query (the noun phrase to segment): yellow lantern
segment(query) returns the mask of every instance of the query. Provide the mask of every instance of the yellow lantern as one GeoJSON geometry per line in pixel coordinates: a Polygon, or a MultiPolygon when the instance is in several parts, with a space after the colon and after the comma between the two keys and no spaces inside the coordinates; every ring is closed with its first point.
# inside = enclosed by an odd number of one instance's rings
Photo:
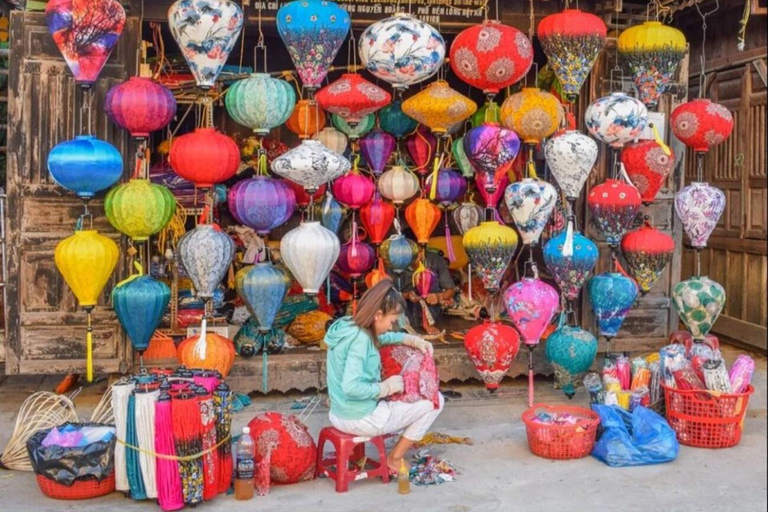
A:
{"type": "Polygon", "coordinates": [[[90,383],[93,378],[93,357],[91,311],[96,304],[103,289],[116,267],[119,255],[118,247],[115,242],[93,230],[76,231],[72,236],[61,241],[56,247],[54,255],[55,263],[59,271],[78,300],[80,306],[84,308],[88,314],[87,321],[87,379],[90,383]]]}
{"type": "Polygon", "coordinates": [[[501,108],[501,121],[504,126],[516,132],[525,144],[537,144],[543,139],[553,134],[560,126],[564,117],[564,111],[558,99],[553,95],[534,87],[526,87],[519,92],[508,97],[504,102],[501,108]]]}
{"type": "Polygon", "coordinates": [[[465,233],[462,240],[464,249],[473,267],[479,274],[486,289],[490,292],[495,292],[499,290],[502,278],[518,247],[518,237],[514,229],[495,221],[485,221],[465,233]]]}
{"type": "Polygon", "coordinates": [[[477,111],[477,106],[475,102],[451,88],[445,80],[439,80],[432,83],[420,92],[404,101],[402,105],[403,112],[420,123],[430,128],[432,132],[438,135],[446,136],[450,127],[465,120],[477,111]]]}
{"type": "Polygon", "coordinates": [[[176,201],[171,192],[164,186],[152,183],[145,179],[133,179],[128,182],[112,188],[105,198],[105,213],[111,225],[137,242],[146,241],[148,237],[161,231],[171,219],[176,209],[176,201]]]}

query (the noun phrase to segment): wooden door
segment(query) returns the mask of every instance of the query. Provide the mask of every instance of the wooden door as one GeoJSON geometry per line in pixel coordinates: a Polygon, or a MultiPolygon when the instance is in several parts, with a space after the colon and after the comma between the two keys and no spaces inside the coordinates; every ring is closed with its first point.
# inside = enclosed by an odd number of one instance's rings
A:
{"type": "MultiPolygon", "coordinates": [[[[14,11],[11,20],[11,65],[9,95],[8,212],[8,319],[6,349],[6,373],[18,374],[81,372],[85,367],[85,315],[56,268],[53,256],[56,243],[73,233],[76,220],[83,210],[81,202],[53,182],[47,170],[47,154],[53,146],[80,133],[76,126],[82,93],[76,90],[74,80],[47,30],[43,13],[14,11]]],[[[109,88],[134,73],[139,22],[129,18],[120,39],[92,92],[92,134],[116,146],[124,156],[127,170],[131,154],[127,135],[111,123],[103,113],[104,98],[109,88]]],[[[123,271],[124,263],[122,259],[94,312],[94,366],[96,372],[118,372],[128,369],[129,348],[114,313],[108,305],[108,294],[123,271]]],[[[120,236],[109,224],[104,215],[102,194],[89,205],[94,215],[94,228],[120,243],[120,236]]]]}

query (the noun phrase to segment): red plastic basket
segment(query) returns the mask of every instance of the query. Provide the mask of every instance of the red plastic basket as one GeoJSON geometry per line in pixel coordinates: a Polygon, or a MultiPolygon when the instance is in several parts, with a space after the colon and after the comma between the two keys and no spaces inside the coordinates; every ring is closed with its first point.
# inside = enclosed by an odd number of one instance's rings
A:
{"type": "Polygon", "coordinates": [[[724,394],[720,395],[704,390],[682,390],[662,385],[665,395],[667,420],[672,428],[676,431],[679,442],[685,445],[704,448],[725,448],[735,446],[740,442],[745,415],[751,394],[755,391],[750,385],[746,392],[738,394],[724,394]]]}
{"type": "Polygon", "coordinates": [[[577,407],[536,404],[522,414],[522,419],[526,426],[528,442],[531,452],[538,456],[551,459],[573,459],[585,457],[590,454],[593,448],[600,420],[599,416],[591,410],[577,407]],[[542,410],[551,414],[569,413],[582,419],[577,424],[565,426],[545,424],[535,421],[536,413],[542,410]]]}
{"type": "Polygon", "coordinates": [[[115,491],[116,487],[114,470],[108,477],[100,481],[92,477],[86,477],[75,480],[71,486],[58,483],[42,475],[36,475],[36,479],[41,492],[49,498],[64,500],[76,500],[87,499],[102,496],[115,491]]]}

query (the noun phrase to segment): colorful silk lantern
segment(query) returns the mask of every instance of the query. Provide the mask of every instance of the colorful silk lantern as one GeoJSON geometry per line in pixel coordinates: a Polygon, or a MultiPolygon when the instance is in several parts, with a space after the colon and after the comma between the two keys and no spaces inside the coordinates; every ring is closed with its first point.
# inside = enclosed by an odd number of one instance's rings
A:
{"type": "Polygon", "coordinates": [[[297,228],[290,231],[281,239],[280,248],[281,257],[293,276],[303,288],[304,293],[316,295],[339,256],[340,246],[338,237],[331,231],[322,226],[318,221],[302,222],[297,228]]]}
{"type": "Polygon", "coordinates": [[[168,9],[168,21],[172,36],[176,41],[194,77],[198,87],[205,89],[212,88],[239,37],[243,23],[243,12],[238,4],[229,0],[178,0],[168,9]]]}
{"type": "Polygon", "coordinates": [[[400,205],[418,193],[420,188],[418,179],[414,174],[407,170],[402,166],[397,165],[382,174],[378,181],[378,187],[383,197],[389,199],[396,205],[400,205]]]}
{"type": "Polygon", "coordinates": [[[137,274],[121,282],[112,290],[111,299],[113,308],[122,327],[130,339],[133,348],[141,354],[148,348],[150,340],[159,326],[168,307],[171,297],[171,290],[166,284],[149,276],[137,274]]]}
{"type": "Polygon", "coordinates": [[[579,232],[574,232],[572,245],[573,249],[571,256],[564,255],[567,234],[563,233],[549,240],[544,246],[543,255],[546,266],[566,299],[571,302],[576,300],[583,285],[590,276],[597,262],[599,255],[598,248],[594,243],[579,232]]]}
{"type": "Polygon", "coordinates": [[[75,193],[77,197],[86,201],[92,198],[97,192],[110,187],[119,180],[123,169],[123,160],[118,150],[110,144],[90,135],[80,135],[69,141],[65,141],[58,144],[49,152],[47,166],[51,176],[57,184],[75,193]]]}
{"type": "Polygon", "coordinates": [[[341,245],[338,259],[336,263],[337,267],[351,278],[358,278],[370,271],[373,267],[375,262],[375,250],[368,244],[358,240],[356,232],[352,237],[356,239],[341,245]]]}
{"type": "Polygon", "coordinates": [[[347,12],[336,3],[328,0],[297,0],[282,5],[276,14],[276,22],[279,35],[284,43],[301,79],[303,86],[311,91],[320,87],[350,29],[350,18],[347,12]]]}
{"type": "Polygon", "coordinates": [[[484,217],[484,212],[482,208],[475,203],[471,202],[463,202],[453,210],[453,219],[459,230],[460,234],[464,235],[468,231],[478,225],[484,217]]]}
{"type": "Polygon", "coordinates": [[[181,264],[192,282],[197,296],[202,300],[212,299],[214,291],[226,275],[235,253],[235,243],[218,225],[210,224],[201,224],[183,235],[178,242],[178,253],[181,264]]]}
{"type": "Polygon", "coordinates": [[[559,297],[557,291],[537,277],[525,277],[520,281],[509,286],[504,293],[504,305],[510,319],[521,335],[525,344],[529,346],[534,346],[538,344],[545,331],[550,324],[559,306],[559,297]]]}
{"type": "Polygon", "coordinates": [[[520,233],[524,245],[533,245],[537,244],[542,232],[548,221],[557,202],[557,194],[555,188],[550,184],[542,180],[526,177],[523,181],[511,183],[505,190],[505,202],[520,233]]]}
{"type": "Polygon", "coordinates": [[[671,129],[676,137],[687,146],[693,148],[695,152],[703,153],[725,141],[732,133],[734,124],[733,117],[729,109],[722,105],[703,98],[699,98],[680,105],[672,113],[670,120],[671,129]]]}
{"type": "Polygon", "coordinates": [[[380,193],[376,192],[372,200],[360,209],[360,218],[372,243],[378,245],[382,243],[387,235],[393,223],[395,215],[395,208],[387,202],[382,200],[380,193]]]}
{"type": "Polygon", "coordinates": [[[416,237],[419,244],[426,245],[439,222],[441,216],[441,212],[437,206],[428,200],[423,198],[419,198],[410,203],[405,210],[405,217],[408,224],[416,237]]]}
{"type": "Polygon", "coordinates": [[[287,222],[294,213],[296,204],[294,191],[286,182],[267,176],[256,176],[256,177],[240,181],[231,188],[228,195],[228,204],[230,212],[240,224],[253,228],[259,236],[265,236],[273,229],[287,222]]]}
{"type": "Polygon", "coordinates": [[[588,283],[587,288],[593,313],[596,318],[600,335],[604,336],[609,340],[616,336],[622,325],[638,294],[638,287],[634,280],[618,272],[608,272],[593,276],[588,283]]]}
{"type": "Polygon", "coordinates": [[[587,201],[592,220],[599,231],[611,247],[617,247],[624,235],[632,226],[642,205],[640,194],[634,186],[622,180],[614,180],[610,179],[590,190],[587,201]]]}
{"type": "Polygon", "coordinates": [[[685,55],[687,44],[686,38],[682,32],[674,28],[664,25],[658,21],[645,21],[644,23],[626,29],[619,35],[617,47],[619,54],[627,63],[632,73],[638,93],[639,99],[649,108],[657,108],[660,96],[668,90],[673,81],[679,63],[685,55]]]}
{"type": "Polygon", "coordinates": [[[428,176],[425,182],[425,188],[434,190],[434,197],[432,197],[441,207],[447,208],[453,205],[459,198],[463,197],[467,189],[467,180],[458,172],[449,168],[441,168],[437,174],[437,181],[433,188],[432,184],[434,180],[434,173],[428,176]]]}
{"type": "Polygon", "coordinates": [[[469,117],[478,109],[475,102],[451,88],[445,80],[438,80],[430,84],[418,93],[405,100],[402,105],[403,111],[409,116],[425,126],[429,127],[434,135],[445,136],[450,126],[463,121],[469,117]]]}
{"type": "Polygon", "coordinates": [[[495,181],[493,175],[489,175],[482,171],[478,171],[475,176],[475,180],[478,192],[487,208],[495,208],[503,198],[504,194],[509,182],[508,176],[506,173],[500,176],[498,181],[495,181]]]}
{"type": "Polygon", "coordinates": [[[446,51],[445,41],[438,31],[430,25],[404,13],[396,13],[394,16],[378,21],[368,26],[359,38],[358,48],[361,61],[364,67],[376,77],[391,84],[394,89],[401,90],[430,78],[438,71],[443,63],[446,51]]]}
{"type": "Polygon", "coordinates": [[[336,179],[331,186],[334,197],[343,205],[353,210],[359,209],[373,198],[374,192],[376,188],[372,180],[356,170],[352,171],[336,179]]]}
{"type": "Polygon", "coordinates": [[[134,241],[139,242],[146,241],[148,237],[160,232],[168,223],[174,215],[176,208],[176,201],[172,193],[164,186],[142,179],[133,179],[111,189],[105,198],[104,204],[105,214],[111,225],[134,241]]]}
{"type": "Polygon", "coordinates": [[[198,128],[191,132],[174,139],[170,149],[169,160],[171,166],[177,175],[194,183],[201,188],[211,188],[215,184],[226,181],[235,175],[240,165],[240,151],[236,142],[231,138],[219,132],[213,128],[198,128]]]}
{"type": "Polygon", "coordinates": [[[414,132],[405,139],[406,150],[413,164],[414,170],[420,174],[424,175],[431,171],[430,165],[437,151],[437,140],[433,134],[425,127],[421,125],[414,132]]]}
{"type": "Polygon", "coordinates": [[[492,392],[496,390],[509,369],[519,350],[520,344],[519,334],[514,328],[497,322],[486,321],[482,324],[474,327],[467,332],[464,339],[464,346],[470,359],[481,377],[486,388],[492,392]]]}
{"type": "Polygon", "coordinates": [[[347,136],[335,128],[333,127],[324,127],[323,129],[313,135],[311,139],[320,141],[326,148],[340,155],[344,154],[348,146],[348,140],[347,136]]]}
{"type": "Polygon", "coordinates": [[[511,228],[495,221],[486,221],[464,233],[462,243],[473,267],[481,277],[485,289],[492,292],[499,291],[501,280],[517,248],[518,240],[516,232],[511,228]]]}
{"type": "Polygon", "coordinates": [[[225,97],[225,105],[230,116],[238,123],[251,129],[258,136],[265,136],[269,134],[270,130],[279,126],[286,122],[293,112],[296,104],[296,95],[293,87],[287,81],[271,77],[265,73],[254,73],[248,78],[237,81],[230,86],[225,97]]]}
{"type": "Polygon", "coordinates": [[[338,233],[345,215],[345,211],[341,204],[336,201],[332,194],[329,191],[325,196],[321,205],[321,213],[320,217],[322,226],[336,234],[338,233]]]}
{"type": "Polygon", "coordinates": [[[625,144],[637,139],[648,123],[648,111],[644,104],[638,100],[622,92],[614,92],[607,96],[599,98],[589,105],[585,113],[585,124],[590,134],[606,144],[614,148],[620,148],[625,144]]]}
{"type": "Polygon", "coordinates": [[[675,156],[671,149],[665,145],[663,146],[655,140],[644,140],[633,143],[629,143],[621,150],[621,161],[625,168],[628,177],[640,193],[642,202],[646,205],[652,203],[661,187],[665,182],[675,164],[675,156]]]}
{"type": "Polygon", "coordinates": [[[715,228],[726,206],[726,199],[723,191],[706,183],[698,182],[693,182],[675,194],[675,211],[682,223],[685,232],[694,248],[699,249],[706,247],[708,239],[715,228]]]}
{"type": "Polygon", "coordinates": [[[287,128],[301,139],[306,139],[310,138],[324,128],[327,121],[325,113],[316,102],[305,99],[300,99],[296,104],[290,116],[285,123],[287,128]]]}
{"type": "Polygon", "coordinates": [[[116,0],[96,0],[85,2],[74,0],[50,0],[45,7],[46,22],[48,30],[74,76],[76,84],[84,88],[90,88],[97,79],[118,39],[124,27],[126,15],[122,5],[116,0]]]}
{"type": "Polygon", "coordinates": [[[497,124],[488,123],[470,130],[466,133],[463,140],[465,153],[468,159],[477,172],[483,172],[487,180],[484,187],[491,193],[499,187],[502,176],[506,175],[520,149],[520,140],[515,132],[502,127],[497,124]]]}
{"type": "Polygon", "coordinates": [[[579,196],[588,176],[597,160],[598,152],[598,145],[593,139],[576,131],[568,131],[563,134],[550,139],[545,146],[545,155],[548,165],[560,188],[568,200],[575,201],[579,196]]]}
{"type": "Polygon", "coordinates": [[[363,78],[359,73],[345,73],[338,79],[316,93],[315,98],[319,105],[327,112],[341,117],[354,126],[367,116],[374,113],[391,102],[391,95],[383,89],[363,78]]]}
{"type": "Polygon", "coordinates": [[[703,341],[717,320],[724,306],[726,297],[724,288],[718,283],[705,276],[695,276],[687,280],[682,281],[675,286],[671,295],[673,307],[695,340],[703,341]]]}
{"type": "Polygon", "coordinates": [[[467,178],[473,178],[475,171],[465,153],[463,141],[464,137],[463,136],[453,140],[451,148],[453,157],[463,176],[467,178]]]}
{"type": "Polygon", "coordinates": [[[580,385],[582,378],[591,366],[597,353],[598,345],[597,340],[590,332],[575,326],[565,325],[564,321],[565,313],[561,313],[561,318],[558,329],[548,336],[545,350],[547,359],[552,365],[554,370],[556,387],[560,387],[570,400],[575,394],[576,390],[580,385]]]}
{"type": "MultiPolygon", "coordinates": [[[[412,283],[416,292],[421,299],[425,299],[430,294],[432,289],[432,285],[437,279],[436,273],[431,269],[424,266],[422,261],[412,275],[412,283]]],[[[422,317],[426,316],[426,312],[422,309],[422,317]]]]}
{"type": "Polygon", "coordinates": [[[324,184],[317,188],[312,194],[308,193],[304,186],[301,185],[286,178],[283,182],[288,185],[293,191],[296,199],[296,205],[300,208],[305,208],[311,204],[309,203],[317,203],[323,197],[326,192],[327,186],[324,184]]]}
{"type": "Polygon", "coordinates": [[[146,139],[151,133],[167,126],[176,114],[177,104],[172,92],[163,86],[150,79],[141,77],[130,77],[128,81],[116,85],[110,88],[105,99],[105,112],[114,123],[126,130],[136,139],[146,139]]]}
{"type": "Polygon", "coordinates": [[[554,133],[559,128],[563,121],[564,113],[562,106],[555,96],[534,87],[525,87],[519,92],[508,97],[502,105],[500,113],[500,120],[503,126],[516,132],[525,144],[537,144],[554,133]]]}
{"type": "Polygon", "coordinates": [[[350,162],[343,157],[327,149],[321,142],[314,140],[304,140],[299,146],[285,153],[271,162],[271,168],[273,172],[306,188],[310,194],[314,194],[320,186],[348,172],[351,167],[350,162]]]}
{"type": "Polygon", "coordinates": [[[598,16],[575,9],[567,9],[562,12],[546,16],[538,25],[537,34],[548,60],[548,64],[555,74],[565,94],[573,103],[605,43],[607,32],[607,28],[604,22],[598,16]]]}
{"type": "Polygon", "coordinates": [[[401,234],[397,234],[392,236],[383,242],[379,250],[379,255],[385,263],[386,267],[390,268],[397,275],[401,274],[413,261],[418,253],[418,245],[414,242],[401,234]]]}
{"type": "Polygon", "coordinates": [[[185,339],[177,346],[177,357],[181,364],[189,368],[216,370],[221,374],[222,378],[226,378],[234,363],[235,353],[233,342],[229,339],[211,332],[194,335],[185,339]]]}
{"type": "Polygon", "coordinates": [[[471,117],[470,121],[473,128],[486,123],[500,123],[500,109],[498,104],[494,101],[490,101],[483,104],[471,117]]]}
{"type": "Polygon", "coordinates": [[[238,288],[238,292],[249,307],[258,324],[258,328],[262,333],[270,330],[288,290],[290,282],[285,273],[270,262],[262,262],[254,265],[243,278],[242,283],[238,288]]]}
{"type": "Polygon", "coordinates": [[[346,135],[350,140],[355,141],[357,140],[372,130],[376,124],[376,114],[369,114],[356,124],[355,125],[349,124],[343,117],[336,115],[332,115],[331,119],[333,126],[346,135]]]}
{"type": "Polygon", "coordinates": [[[381,128],[386,132],[392,135],[399,140],[416,129],[418,124],[416,121],[403,112],[402,107],[402,100],[396,99],[391,104],[384,107],[378,112],[379,123],[381,128]]]}
{"type": "Polygon", "coordinates": [[[646,219],[643,226],[626,234],[621,241],[621,248],[627,263],[630,275],[635,279],[643,295],[649,292],[664,270],[671,259],[674,252],[674,241],[672,237],[651,226],[650,222],[646,219]]]}
{"type": "Polygon", "coordinates": [[[397,145],[396,140],[394,136],[380,129],[376,128],[360,139],[359,145],[361,153],[371,171],[376,175],[381,175],[397,145]]]}

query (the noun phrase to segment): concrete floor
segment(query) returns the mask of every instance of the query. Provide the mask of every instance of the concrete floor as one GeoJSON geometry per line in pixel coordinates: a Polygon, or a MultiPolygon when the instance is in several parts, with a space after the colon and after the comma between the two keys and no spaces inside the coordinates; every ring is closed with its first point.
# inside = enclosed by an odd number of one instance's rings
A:
{"type": "MultiPolygon", "coordinates": [[[[450,400],[432,430],[472,438],[475,446],[452,445],[436,447],[433,453],[451,461],[461,473],[455,482],[429,487],[413,487],[411,495],[399,496],[395,484],[384,485],[375,480],[354,483],[347,494],[335,494],[332,481],[325,479],[284,487],[273,487],[268,497],[256,497],[250,502],[235,502],[232,496],[223,496],[196,508],[203,511],[250,510],[265,512],[309,510],[316,512],[375,512],[409,510],[450,512],[569,511],[674,511],[767,512],[766,397],[767,375],[765,358],[756,355],[758,370],[753,383],[757,391],[752,398],[740,446],[723,450],[704,450],[682,446],[677,460],[668,464],[634,468],[611,468],[590,457],[574,461],[551,461],[534,456],[528,450],[524,426],[520,420],[526,401],[526,382],[521,379],[505,382],[498,393],[489,396],[480,386],[462,385],[452,389],[462,392],[462,398],[450,400]]],[[[134,502],[116,493],[104,498],[77,502],[58,502],[44,497],[39,491],[31,473],[0,471],[0,511],[44,511],[75,510],[85,512],[119,509],[123,512],[160,510],[150,502],[134,502]]],[[[32,391],[55,387],[55,378],[7,378],[0,386],[0,447],[10,438],[18,405],[32,391]]],[[[234,426],[239,429],[252,417],[262,411],[273,410],[287,413],[298,395],[275,395],[260,399],[235,416],[234,426]]],[[[543,379],[536,382],[537,402],[566,403],[564,395],[552,389],[551,381],[543,379]]],[[[103,384],[85,389],[76,400],[80,414],[87,417],[96,403],[103,384]]],[[[319,406],[306,422],[314,435],[327,423],[327,410],[319,406]]],[[[587,396],[580,389],[572,404],[587,405],[587,396]]],[[[739,351],[727,348],[726,357],[731,362],[739,351]]]]}

